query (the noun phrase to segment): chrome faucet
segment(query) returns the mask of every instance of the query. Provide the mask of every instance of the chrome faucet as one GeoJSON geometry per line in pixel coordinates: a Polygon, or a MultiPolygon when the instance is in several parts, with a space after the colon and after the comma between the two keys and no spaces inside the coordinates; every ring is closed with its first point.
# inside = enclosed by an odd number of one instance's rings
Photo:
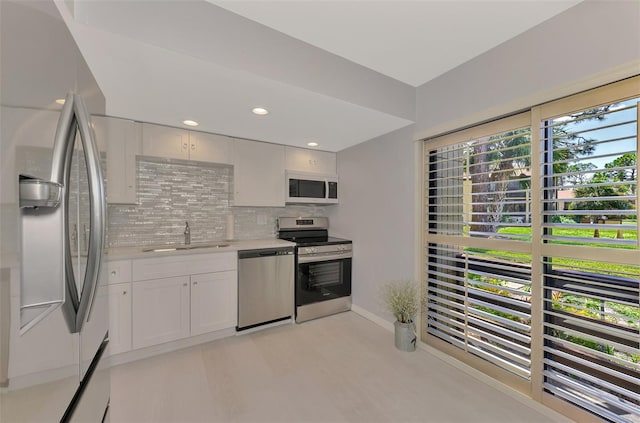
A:
{"type": "Polygon", "coordinates": [[[185,222],[186,226],[185,227],[184,233],[185,239],[185,245],[189,245],[191,242],[191,234],[189,224],[188,222],[185,222]]]}

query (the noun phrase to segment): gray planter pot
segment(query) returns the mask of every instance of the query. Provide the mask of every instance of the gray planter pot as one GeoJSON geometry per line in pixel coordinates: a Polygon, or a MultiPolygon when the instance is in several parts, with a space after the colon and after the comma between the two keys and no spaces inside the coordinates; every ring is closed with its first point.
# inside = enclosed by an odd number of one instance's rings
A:
{"type": "Polygon", "coordinates": [[[395,330],[395,347],[402,351],[409,351],[407,352],[415,351],[417,339],[415,331],[415,327],[414,323],[403,323],[396,320],[394,324],[395,330]]]}

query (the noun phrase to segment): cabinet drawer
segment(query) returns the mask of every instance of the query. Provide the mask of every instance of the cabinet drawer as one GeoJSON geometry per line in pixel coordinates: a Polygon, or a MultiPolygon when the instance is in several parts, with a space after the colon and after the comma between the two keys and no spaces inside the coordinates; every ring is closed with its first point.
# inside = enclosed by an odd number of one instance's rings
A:
{"type": "Polygon", "coordinates": [[[178,276],[233,270],[237,268],[237,252],[228,252],[226,253],[202,254],[157,257],[134,260],[132,267],[132,276],[134,281],[163,278],[178,276]]]}
{"type": "Polygon", "coordinates": [[[127,282],[131,281],[132,273],[131,260],[117,260],[115,261],[110,261],[106,263],[107,272],[108,278],[107,277],[108,284],[115,284],[120,283],[127,282]]]}

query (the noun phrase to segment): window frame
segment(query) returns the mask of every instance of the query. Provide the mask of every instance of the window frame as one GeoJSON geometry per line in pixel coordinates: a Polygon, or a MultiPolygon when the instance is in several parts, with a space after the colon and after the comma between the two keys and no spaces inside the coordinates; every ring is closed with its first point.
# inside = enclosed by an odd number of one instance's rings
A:
{"type": "MultiPolygon", "coordinates": [[[[420,201],[421,205],[420,222],[421,226],[420,263],[423,295],[426,296],[429,245],[459,245],[459,237],[429,233],[428,180],[430,151],[526,126],[531,126],[531,243],[506,240],[499,241],[482,238],[465,237],[465,247],[509,249],[531,255],[531,379],[528,384],[485,361],[469,354],[426,332],[426,307],[421,310],[420,329],[421,341],[467,364],[493,378],[512,387],[539,402],[576,420],[583,421],[600,421],[597,417],[545,391],[543,386],[544,354],[544,257],[561,256],[590,261],[605,261],[617,264],[640,264],[640,248],[625,250],[575,246],[543,243],[543,226],[544,185],[543,135],[541,125],[547,120],[581,110],[640,97],[640,75],[536,106],[527,111],[444,135],[422,140],[420,151],[422,158],[420,201]]],[[[640,133],[640,106],[637,110],[637,134],[640,133]]],[[[640,150],[640,136],[636,136],[636,155],[640,150]]],[[[640,189],[636,189],[636,208],[640,203],[640,189]]]]}

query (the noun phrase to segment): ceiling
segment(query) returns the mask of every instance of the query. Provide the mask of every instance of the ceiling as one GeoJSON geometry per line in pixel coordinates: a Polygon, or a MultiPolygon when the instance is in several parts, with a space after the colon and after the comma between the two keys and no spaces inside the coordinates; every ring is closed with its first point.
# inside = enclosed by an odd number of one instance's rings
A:
{"type": "Polygon", "coordinates": [[[559,0],[551,2],[516,0],[508,1],[458,0],[440,1],[231,1],[171,0],[161,1],[66,0],[58,6],[105,95],[108,115],[180,127],[184,119],[191,119],[201,123],[197,130],[303,147],[310,141],[318,142],[320,150],[337,151],[409,125],[415,120],[415,88],[450,70],[580,2],[576,0],[559,0]],[[266,107],[270,112],[267,116],[255,116],[249,111],[256,106],[266,107]]]}
{"type": "Polygon", "coordinates": [[[209,0],[210,2],[269,27],[413,86],[417,87],[576,4],[581,1],[556,1],[550,2],[514,0],[510,1],[457,0],[369,1],[226,1],[209,0]]]}

